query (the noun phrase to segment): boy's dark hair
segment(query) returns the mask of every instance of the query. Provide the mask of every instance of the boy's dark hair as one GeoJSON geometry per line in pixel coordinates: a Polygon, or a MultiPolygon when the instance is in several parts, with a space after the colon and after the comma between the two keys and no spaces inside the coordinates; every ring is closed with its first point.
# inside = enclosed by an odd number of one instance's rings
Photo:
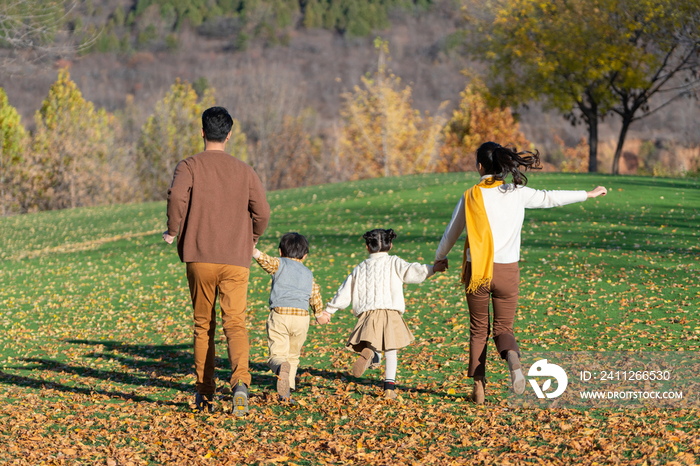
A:
{"type": "Polygon", "coordinates": [[[492,184],[494,180],[500,180],[504,181],[508,174],[512,174],[514,186],[527,184],[527,178],[519,169],[520,165],[527,169],[541,169],[539,152],[536,149],[534,152],[526,151],[517,152],[516,148],[504,147],[494,142],[485,142],[477,150],[476,154],[477,164],[481,164],[484,170],[486,175],[495,175],[488,184],[492,184]]]}
{"type": "Polygon", "coordinates": [[[225,108],[221,107],[211,107],[203,112],[202,117],[202,126],[206,140],[212,142],[224,142],[232,128],[233,124],[233,119],[225,108]]]}
{"type": "Polygon", "coordinates": [[[307,239],[301,234],[294,232],[290,232],[283,235],[280,240],[279,247],[282,257],[294,258],[295,259],[302,259],[309,251],[309,244],[307,239]]]}
{"type": "Polygon", "coordinates": [[[383,252],[389,251],[392,244],[392,240],[396,238],[397,236],[393,229],[375,229],[365,233],[363,236],[370,253],[383,252]]]}

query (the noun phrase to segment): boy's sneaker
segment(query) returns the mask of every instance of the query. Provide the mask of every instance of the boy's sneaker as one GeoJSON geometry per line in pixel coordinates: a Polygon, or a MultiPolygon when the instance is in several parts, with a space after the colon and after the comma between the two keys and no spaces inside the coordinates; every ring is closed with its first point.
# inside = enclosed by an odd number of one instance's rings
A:
{"type": "Polygon", "coordinates": [[[195,397],[195,410],[199,412],[203,412],[205,411],[211,413],[213,412],[213,395],[205,395],[197,393],[195,397]]]}
{"type": "Polygon", "coordinates": [[[525,390],[525,379],[523,374],[521,365],[518,354],[517,352],[510,350],[507,353],[507,360],[509,368],[511,379],[511,384],[513,392],[517,394],[523,394],[525,390]]]}
{"type": "Polygon", "coordinates": [[[233,404],[232,409],[232,413],[237,416],[242,416],[248,413],[248,391],[246,385],[240,382],[234,387],[233,404]]]}
{"type": "Polygon", "coordinates": [[[355,377],[361,377],[364,373],[371,363],[375,352],[369,348],[364,348],[353,365],[352,370],[352,375],[355,377]]]}
{"type": "Polygon", "coordinates": [[[280,366],[278,371],[277,388],[277,392],[281,399],[287,399],[291,397],[290,390],[290,385],[289,376],[291,368],[289,362],[283,362],[280,366]]]}

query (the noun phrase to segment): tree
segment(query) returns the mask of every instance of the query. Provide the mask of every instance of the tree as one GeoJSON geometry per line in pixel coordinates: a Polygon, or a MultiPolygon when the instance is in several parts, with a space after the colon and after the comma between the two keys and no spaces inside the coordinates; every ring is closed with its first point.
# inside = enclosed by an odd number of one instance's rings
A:
{"type": "Polygon", "coordinates": [[[365,177],[402,175],[429,171],[435,166],[445,120],[439,112],[448,102],[443,102],[435,118],[428,115],[421,117],[420,112],[412,107],[412,90],[410,86],[401,87],[401,80],[387,68],[388,42],[377,38],[374,43],[378,53],[378,68],[373,77],[361,77],[363,87],[355,86],[352,92],[347,92],[342,95],[344,102],[340,113],[345,123],[341,136],[340,145],[341,155],[354,163],[356,176],[365,177]]]}
{"type": "MultiPolygon", "coordinates": [[[[59,56],[74,53],[78,49],[74,44],[65,41],[59,44],[54,41],[62,26],[68,13],[78,2],[70,3],[48,0],[0,0],[0,47],[11,50],[12,54],[4,54],[0,60],[0,73],[21,72],[26,62],[49,56],[59,56]]],[[[89,45],[96,39],[92,37],[86,40],[89,45]]]]}
{"type": "Polygon", "coordinates": [[[620,2],[619,15],[611,15],[615,29],[626,31],[628,39],[624,44],[627,53],[624,66],[616,66],[608,75],[608,83],[616,101],[611,110],[620,117],[622,123],[613,161],[612,173],[619,174],[619,163],[627,133],[632,123],[659,110],[679,98],[686,96],[695,96],[695,88],[700,82],[700,28],[700,6],[696,0],[648,0],[636,2],[620,2]],[[656,97],[656,102],[651,101],[656,97]]]}
{"type": "Polygon", "coordinates": [[[1,215],[4,216],[8,213],[8,201],[9,193],[8,186],[12,171],[22,161],[22,151],[26,142],[26,135],[25,130],[21,123],[20,116],[15,108],[10,105],[6,94],[4,90],[0,87],[0,203],[2,203],[1,215]]]}
{"type": "Polygon", "coordinates": [[[619,155],[630,123],[656,110],[689,90],[697,83],[698,53],[698,31],[692,27],[693,18],[697,18],[697,0],[555,0],[548,2],[533,0],[504,0],[494,9],[493,16],[485,21],[475,21],[476,45],[473,50],[476,56],[489,63],[490,91],[510,105],[524,104],[534,99],[542,99],[547,106],[560,110],[574,124],[582,120],[588,125],[589,171],[597,172],[598,121],[613,111],[623,119],[613,171],[617,172],[619,155]],[[651,97],[668,95],[652,110],[651,97]],[[684,77],[688,81],[679,84],[684,77]]]}
{"type": "Polygon", "coordinates": [[[110,161],[118,153],[114,146],[114,118],[103,109],[95,110],[93,104],[85,100],[66,69],[59,70],[58,79],[51,87],[48,95],[35,115],[36,130],[32,143],[32,151],[24,166],[20,179],[21,201],[22,211],[70,208],[127,200],[124,190],[128,185],[122,174],[110,167],[110,161]]]}
{"type": "Polygon", "coordinates": [[[453,111],[453,116],[444,128],[444,143],[440,150],[440,160],[438,166],[438,171],[462,171],[475,170],[475,151],[482,143],[490,141],[522,147],[529,148],[530,143],[520,131],[518,123],[514,119],[510,108],[494,108],[488,104],[488,93],[484,84],[476,78],[472,83],[468,84],[460,94],[461,98],[458,108],[453,111]]]}
{"type": "Polygon", "coordinates": [[[311,110],[307,109],[298,116],[284,115],[276,129],[265,142],[265,151],[262,150],[263,141],[259,140],[254,144],[251,153],[251,160],[266,189],[272,190],[292,188],[313,183],[321,180],[321,171],[316,159],[319,151],[309,135],[308,128],[313,122],[315,116],[311,110]]]}
{"type": "Polygon", "coordinates": [[[298,74],[279,68],[276,64],[264,63],[254,66],[248,66],[245,72],[230,78],[235,80],[233,86],[227,86],[231,93],[221,96],[236,112],[236,117],[240,120],[248,139],[249,148],[248,161],[255,170],[267,190],[295,187],[312,184],[333,178],[334,174],[323,165],[318,148],[318,141],[311,140],[310,133],[317,123],[315,113],[307,107],[307,93],[300,83],[301,78],[298,74]]]}

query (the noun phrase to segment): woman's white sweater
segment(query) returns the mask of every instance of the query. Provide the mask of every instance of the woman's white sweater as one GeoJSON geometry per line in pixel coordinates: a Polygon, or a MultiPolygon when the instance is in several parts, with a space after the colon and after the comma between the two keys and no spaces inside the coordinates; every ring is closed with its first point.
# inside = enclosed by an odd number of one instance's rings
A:
{"type": "Polygon", "coordinates": [[[410,263],[396,256],[390,255],[386,252],[377,252],[369,255],[368,259],[359,264],[345,280],[332,300],[327,304],[326,311],[331,314],[352,304],[354,316],[358,316],[367,311],[377,309],[387,309],[405,312],[405,304],[403,290],[403,283],[420,283],[434,274],[433,266],[416,263],[410,263]]]}
{"type": "MultiPolygon", "coordinates": [[[[521,240],[521,232],[524,219],[524,209],[556,207],[578,202],[584,202],[587,198],[587,191],[573,191],[557,190],[553,191],[539,190],[521,186],[514,188],[511,183],[497,187],[489,188],[482,188],[484,206],[492,234],[494,246],[494,263],[513,263],[519,261],[521,240]]],[[[444,259],[455,244],[459,237],[466,228],[464,195],[462,195],[453,213],[452,218],[445,231],[436,252],[436,260],[444,259]]],[[[471,256],[468,251],[467,260],[471,261],[471,256]]],[[[482,180],[492,175],[484,175],[482,180]]]]}

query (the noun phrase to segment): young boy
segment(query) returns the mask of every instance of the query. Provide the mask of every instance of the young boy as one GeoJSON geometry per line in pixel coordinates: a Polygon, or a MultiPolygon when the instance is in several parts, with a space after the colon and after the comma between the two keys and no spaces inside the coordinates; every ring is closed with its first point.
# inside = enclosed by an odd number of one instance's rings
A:
{"type": "Polygon", "coordinates": [[[271,370],[278,376],[277,391],[281,401],[291,401],[291,389],[295,389],[295,378],[299,362],[301,349],[306,339],[310,322],[309,305],[313,311],[315,316],[320,315],[324,309],[319,286],[314,281],[312,272],[302,264],[309,252],[309,243],[305,237],[295,232],[290,232],[282,236],[279,245],[280,258],[274,258],[257,249],[253,250],[253,256],[261,267],[272,276],[271,289],[269,302],[270,312],[266,326],[269,351],[268,363],[271,370]]]}

